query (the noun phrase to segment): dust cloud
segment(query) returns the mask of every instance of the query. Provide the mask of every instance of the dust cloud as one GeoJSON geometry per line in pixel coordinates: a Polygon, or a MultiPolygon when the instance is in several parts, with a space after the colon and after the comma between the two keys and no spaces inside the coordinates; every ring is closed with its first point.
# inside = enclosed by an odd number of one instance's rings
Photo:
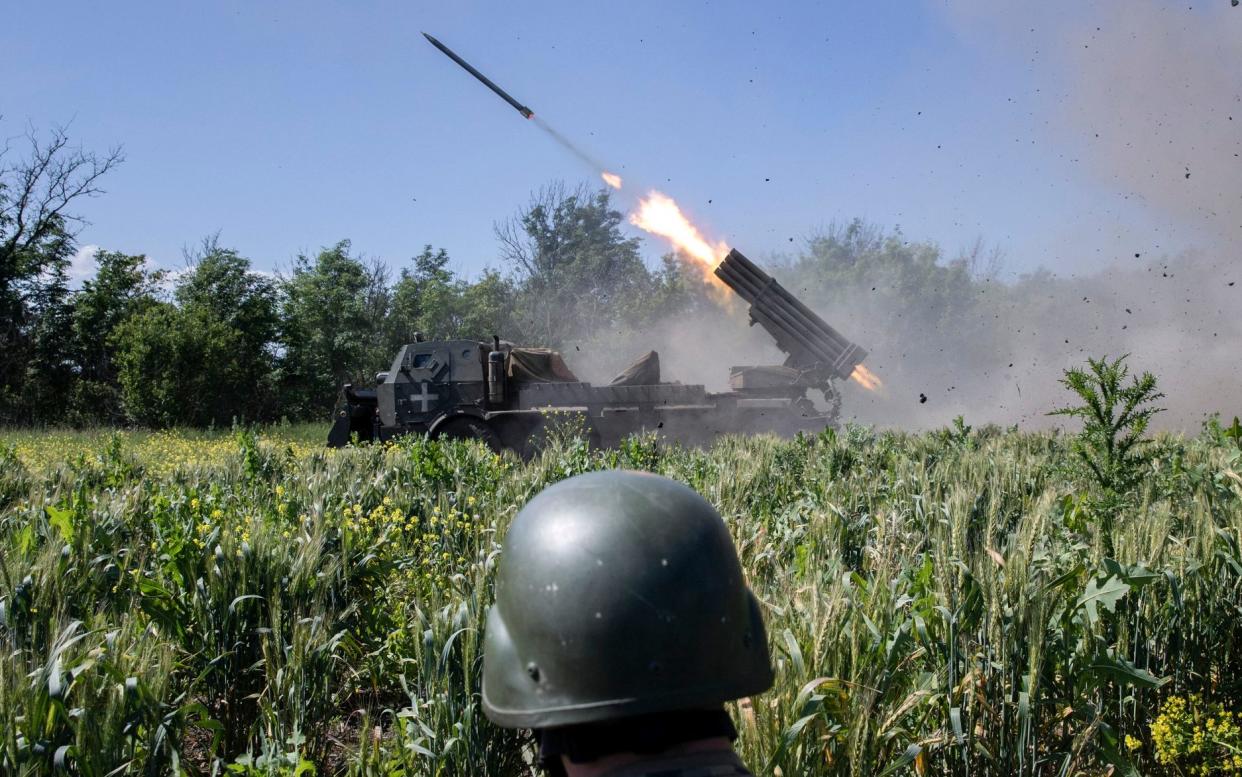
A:
{"type": "Polygon", "coordinates": [[[938,318],[939,310],[912,299],[905,305],[862,306],[865,317],[853,318],[850,302],[836,308],[842,321],[858,322],[853,336],[873,350],[867,363],[886,380],[886,391],[875,394],[847,386],[846,412],[862,422],[917,428],[943,426],[960,414],[971,424],[992,423],[1033,427],[1054,425],[1047,412],[1073,399],[1059,381],[1065,368],[1084,365],[1088,357],[1129,355],[1131,370],[1155,372],[1166,395],[1157,426],[1195,431],[1209,413],[1242,414],[1242,360],[1238,360],[1242,318],[1231,312],[1240,297],[1217,263],[1202,255],[1188,254],[1174,260],[1131,267],[1111,267],[1083,277],[1061,278],[1040,274],[1008,285],[997,281],[976,283],[979,304],[948,318],[938,318]]]}
{"type": "MultiPolygon", "coordinates": [[[[970,424],[1018,424],[1025,428],[1058,425],[1047,413],[1072,399],[1059,381],[1065,368],[1084,365],[1087,357],[1130,355],[1131,370],[1155,372],[1166,395],[1156,427],[1195,431],[1209,414],[1242,415],[1242,317],[1237,311],[1242,295],[1242,272],[1229,272],[1206,254],[1189,253],[1171,260],[1146,262],[1136,267],[1109,267],[1087,276],[1059,278],[1043,272],[1010,282],[975,277],[963,291],[975,296],[967,305],[948,306],[934,295],[911,294],[877,274],[846,287],[827,289],[798,284],[795,273],[778,258],[769,258],[766,267],[840,332],[870,351],[866,363],[884,382],[884,389],[871,392],[850,381],[839,382],[844,399],[841,420],[908,429],[941,428],[960,415],[970,424]]],[[[663,380],[703,384],[711,391],[726,391],[730,365],[780,364],[784,357],[761,326],[749,327],[744,304],[731,311],[720,309],[669,318],[642,332],[615,333],[565,355],[581,378],[602,384],[647,350],[659,351],[663,380]]]]}
{"type": "MultiPolygon", "coordinates": [[[[1021,278],[971,277],[968,305],[958,295],[950,305],[942,289],[905,288],[881,269],[861,272],[847,288],[806,283],[795,257],[754,257],[836,328],[871,352],[866,364],[886,382],[877,393],[843,381],[843,420],[913,429],[943,426],[960,414],[971,424],[1054,426],[1047,412],[1073,399],[1059,382],[1065,367],[1083,365],[1087,357],[1130,355],[1131,370],[1155,372],[1166,395],[1156,426],[1194,432],[1209,414],[1242,415],[1242,79],[1242,11],[1223,1],[1196,8],[1167,6],[1148,0],[1032,4],[974,0],[952,0],[943,7],[962,34],[997,53],[1039,49],[1044,68],[1048,138],[1081,161],[1082,182],[1103,187],[1141,206],[1143,229],[1118,235],[1114,258],[1107,265],[1083,255],[1076,273],[1057,276],[1039,270],[1021,278]],[[1175,235],[1187,249],[1174,254],[1151,239],[1152,234],[1175,235]]],[[[672,318],[642,334],[625,334],[589,354],[568,354],[584,376],[603,381],[648,348],[660,351],[664,378],[725,389],[730,364],[779,364],[784,358],[760,327],[748,327],[744,304],[731,311],[714,310],[672,318]]],[[[1061,256],[1075,256],[1075,244],[1058,247],[1061,256]]]]}
{"type": "MultiPolygon", "coordinates": [[[[1242,414],[1242,184],[1242,15],[1226,2],[1167,5],[1149,0],[1113,0],[1089,5],[1063,0],[1040,4],[951,0],[946,6],[965,35],[1011,50],[1049,64],[1039,70],[1048,94],[1049,139],[1083,162],[1084,178],[1140,205],[1146,223],[1139,234],[1120,234],[1112,263],[1071,277],[1031,279],[1008,288],[1009,304],[978,325],[993,329],[985,339],[976,332],[942,333],[950,344],[941,367],[926,365],[945,398],[945,413],[1006,423],[1030,423],[1068,396],[1055,381],[1063,368],[1093,355],[1130,353],[1134,368],[1154,371],[1167,395],[1159,425],[1193,431],[1208,413],[1242,414]],[[1151,234],[1170,236],[1193,248],[1170,258],[1151,242],[1151,234]],[[965,360],[967,371],[945,369],[965,360]]],[[[886,404],[878,401],[870,408],[854,403],[866,417],[886,404]]],[[[906,377],[919,358],[894,368],[906,377]]],[[[898,343],[886,343],[881,351],[888,358],[898,343]]],[[[1075,246],[1066,244],[1059,253],[1072,257],[1075,246]]]]}

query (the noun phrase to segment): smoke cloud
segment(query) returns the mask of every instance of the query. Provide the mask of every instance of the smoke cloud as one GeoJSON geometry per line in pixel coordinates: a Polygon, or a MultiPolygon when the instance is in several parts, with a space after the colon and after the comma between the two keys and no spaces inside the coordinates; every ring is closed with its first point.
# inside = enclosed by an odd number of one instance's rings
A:
{"type": "MultiPolygon", "coordinates": [[[[1036,4],[955,0],[946,6],[965,34],[986,45],[1047,50],[1046,93],[1059,96],[1049,104],[1051,140],[1080,158],[1093,181],[1142,206],[1150,233],[1172,235],[1195,248],[1176,257],[1160,257],[1143,241],[1117,247],[1118,262],[1085,274],[1044,284],[1049,296],[1039,304],[1040,288],[1027,288],[1030,297],[993,323],[1001,328],[1004,370],[997,378],[997,366],[956,382],[956,391],[966,391],[955,404],[968,417],[990,416],[999,421],[1027,421],[1067,396],[1054,382],[1062,368],[1092,355],[1131,353],[1134,367],[1156,372],[1167,395],[1162,425],[1192,430],[1207,413],[1242,413],[1242,315],[1242,127],[1242,15],[1226,2],[1185,5],[1133,0],[1086,4],[1066,2],[1036,4]]],[[[1066,245],[1060,253],[1073,256],[1074,246],[1066,245]]]]}
{"type": "MultiPolygon", "coordinates": [[[[1171,260],[1145,262],[1136,267],[1112,267],[1086,276],[1062,279],[1042,272],[1009,283],[977,276],[951,289],[910,289],[888,272],[867,272],[849,284],[817,287],[805,281],[807,266],[789,266],[789,258],[769,257],[763,264],[785,285],[846,336],[870,350],[866,364],[885,381],[883,390],[872,392],[846,380],[838,384],[844,396],[842,420],[907,429],[941,428],[960,415],[973,425],[992,423],[1038,428],[1062,423],[1046,414],[1073,399],[1059,382],[1065,368],[1084,365],[1088,357],[1128,355],[1132,371],[1153,371],[1166,395],[1155,426],[1194,432],[1210,413],[1242,414],[1241,316],[1237,314],[1242,273],[1226,273],[1209,254],[1189,253],[1171,260]]],[[[704,384],[711,391],[726,391],[730,365],[780,364],[785,358],[761,326],[749,327],[744,303],[731,310],[717,309],[671,317],[642,332],[614,332],[566,355],[581,378],[603,384],[649,348],[661,353],[662,380],[704,384]]]]}
{"type": "Polygon", "coordinates": [[[1113,3],[1107,25],[1069,38],[1066,54],[1074,69],[1065,114],[1067,128],[1090,140],[1086,158],[1105,181],[1145,202],[1158,218],[1165,215],[1222,249],[1242,245],[1242,70],[1242,13],[1233,12],[1226,3],[1212,4],[1205,13],[1146,2],[1113,3]]]}
{"type": "Polygon", "coordinates": [[[1235,387],[1242,385],[1242,368],[1237,357],[1242,325],[1229,308],[1237,306],[1237,286],[1222,278],[1218,264],[1206,255],[1188,254],[1170,261],[1150,263],[1136,268],[1112,267],[1084,277],[1062,279],[1040,274],[1012,284],[976,282],[979,305],[949,319],[936,320],[938,309],[926,307],[917,297],[904,307],[886,301],[854,320],[853,304],[838,305],[836,316],[861,323],[855,336],[873,349],[870,364],[886,379],[887,392],[872,394],[850,387],[846,406],[861,422],[916,427],[942,426],[959,414],[971,423],[1053,425],[1045,413],[1073,399],[1059,382],[1065,368],[1083,365],[1088,357],[1130,355],[1131,371],[1152,370],[1167,395],[1158,426],[1194,431],[1209,413],[1242,413],[1235,387]],[[904,318],[920,322],[916,328],[901,324],[904,318]]]}
{"type": "MultiPolygon", "coordinates": [[[[943,7],[963,36],[997,56],[1021,56],[1039,50],[1049,139],[1081,162],[1082,181],[1141,205],[1140,231],[1118,231],[1115,259],[1105,266],[1082,254],[1076,273],[1059,277],[1039,271],[1009,282],[976,273],[970,282],[971,304],[950,303],[942,288],[904,288],[900,278],[863,267],[848,284],[818,285],[795,257],[754,257],[841,332],[871,351],[866,364],[885,381],[886,389],[873,393],[846,382],[843,419],[903,428],[941,427],[960,414],[971,424],[1054,425],[1047,412],[1073,400],[1059,382],[1065,368],[1083,365],[1088,357],[1129,354],[1132,371],[1154,371],[1166,396],[1156,426],[1194,431],[1208,414],[1242,415],[1242,76],[1242,11],[1223,1],[1196,9],[1141,0],[1033,4],[970,0],[953,0],[943,7]],[[1151,234],[1177,237],[1154,245],[1151,234]],[[1169,255],[1169,245],[1194,246],[1169,255]]],[[[783,357],[760,327],[748,328],[744,304],[734,310],[675,317],[645,333],[624,335],[575,362],[584,376],[603,381],[649,347],[661,351],[665,380],[701,383],[723,391],[730,365],[780,363],[783,357]]],[[[1076,257],[1076,244],[1058,246],[1061,256],[1076,257]]]]}

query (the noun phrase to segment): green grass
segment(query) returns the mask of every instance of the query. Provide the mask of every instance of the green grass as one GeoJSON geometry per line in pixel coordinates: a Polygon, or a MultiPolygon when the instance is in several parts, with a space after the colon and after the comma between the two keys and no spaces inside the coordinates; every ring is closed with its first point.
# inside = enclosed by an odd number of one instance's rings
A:
{"type": "Polygon", "coordinates": [[[0,692],[0,773],[240,773],[244,774],[511,775],[529,772],[529,739],[489,726],[478,707],[481,630],[503,532],[520,506],[548,483],[594,468],[627,467],[660,472],[690,484],[720,508],[736,540],[751,584],[764,604],[778,680],[774,690],[736,706],[743,755],[757,771],[789,775],[909,773],[1027,775],[1180,772],[1156,761],[1150,728],[1167,697],[1192,694],[1236,708],[1242,691],[1242,456],[1235,441],[1213,426],[1197,438],[1160,438],[1138,496],[1105,522],[1092,512],[1091,481],[1077,472],[1068,439],[1054,435],[959,428],[914,436],[853,428],[808,439],[726,438],[709,450],[680,450],[633,438],[618,451],[592,452],[579,440],[563,439],[531,463],[493,455],[477,445],[408,439],[394,446],[331,451],[320,448],[322,428],[278,428],[258,434],[0,433],[0,692]]]}
{"type": "MultiPolygon", "coordinates": [[[[100,456],[114,440],[118,442],[133,456],[142,459],[148,467],[156,466],[165,471],[191,462],[202,462],[231,454],[236,448],[232,431],[193,429],[119,431],[111,428],[61,429],[5,429],[0,426],[0,447],[11,447],[27,468],[41,473],[82,457],[100,456]]],[[[324,424],[299,423],[264,426],[262,434],[265,444],[290,445],[303,452],[322,447],[327,439],[324,424]]]]}

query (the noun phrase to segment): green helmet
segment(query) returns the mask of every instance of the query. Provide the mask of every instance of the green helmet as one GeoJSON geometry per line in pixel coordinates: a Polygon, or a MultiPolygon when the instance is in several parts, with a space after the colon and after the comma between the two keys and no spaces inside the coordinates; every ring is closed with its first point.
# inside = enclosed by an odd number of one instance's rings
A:
{"type": "Polygon", "coordinates": [[[518,513],[505,539],[496,586],[496,602],[489,612],[485,636],[482,699],[486,716],[501,727],[542,728],[587,723],[669,710],[705,708],[767,690],[774,681],[758,602],[746,586],[738,558],[725,524],[709,503],[688,487],[662,476],[611,470],[577,476],[543,490],[518,513]]]}

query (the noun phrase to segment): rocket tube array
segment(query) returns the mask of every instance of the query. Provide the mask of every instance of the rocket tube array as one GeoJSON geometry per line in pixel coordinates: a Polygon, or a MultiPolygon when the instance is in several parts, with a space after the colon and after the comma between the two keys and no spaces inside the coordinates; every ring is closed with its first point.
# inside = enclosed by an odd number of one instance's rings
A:
{"type": "Polygon", "coordinates": [[[733,248],[715,270],[715,275],[751,305],[751,317],[771,333],[780,347],[790,355],[793,367],[810,368],[812,364],[799,363],[809,359],[821,363],[841,378],[848,378],[856,365],[865,359],[867,352],[844,337],[737,250],[733,248]]]}

